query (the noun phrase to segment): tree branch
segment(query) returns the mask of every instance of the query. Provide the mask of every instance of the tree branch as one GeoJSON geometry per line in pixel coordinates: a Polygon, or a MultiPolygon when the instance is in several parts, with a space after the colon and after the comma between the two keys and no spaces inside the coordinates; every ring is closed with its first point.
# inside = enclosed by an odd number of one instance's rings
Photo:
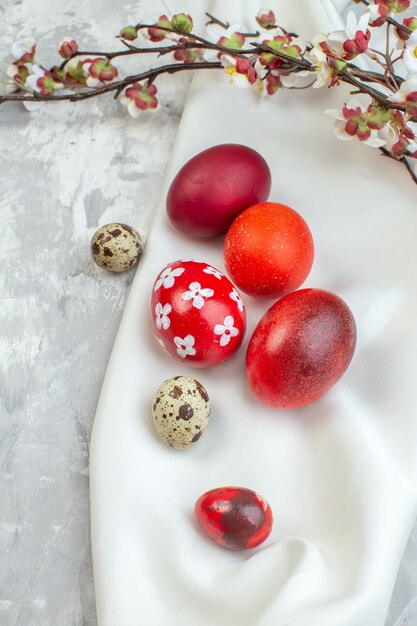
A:
{"type": "Polygon", "coordinates": [[[128,76],[122,80],[88,90],[73,93],[43,96],[34,92],[34,96],[29,96],[22,93],[12,94],[4,96],[0,96],[0,105],[8,101],[34,102],[39,101],[68,101],[75,102],[88,99],[105,93],[116,92],[116,97],[120,94],[123,89],[136,82],[147,80],[153,81],[158,76],[162,74],[174,74],[181,71],[211,69],[217,69],[222,67],[221,62],[203,62],[199,63],[178,63],[161,66],[141,73],[136,75],[128,76]]]}

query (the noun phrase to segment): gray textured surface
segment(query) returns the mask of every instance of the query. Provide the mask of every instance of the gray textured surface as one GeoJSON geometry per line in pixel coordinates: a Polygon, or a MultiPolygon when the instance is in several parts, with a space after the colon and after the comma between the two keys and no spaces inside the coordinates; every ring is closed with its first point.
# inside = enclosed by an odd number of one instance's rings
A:
{"type": "MultiPolygon", "coordinates": [[[[102,379],[133,274],[111,275],[95,267],[89,258],[88,243],[97,226],[118,220],[133,224],[143,235],[147,232],[182,107],[187,81],[186,77],[161,81],[162,108],[157,114],[132,121],[109,98],[76,105],[47,106],[32,116],[19,106],[5,105],[0,111],[1,176],[0,183],[1,264],[0,279],[0,379],[1,401],[0,426],[0,624],[4,626],[92,626],[96,625],[89,533],[88,468],[88,443],[102,379]]],[[[114,45],[113,33],[136,17],[150,17],[160,10],[156,2],[115,2],[111,0],[17,0],[0,4],[0,58],[4,57],[19,31],[29,32],[39,40],[40,59],[53,60],[53,45],[66,35],[76,33],[80,40],[104,47],[114,45]]],[[[410,626],[417,623],[416,583],[417,531],[409,543],[387,626],[410,626]]]]}
{"type": "MultiPolygon", "coordinates": [[[[0,220],[3,237],[0,280],[1,425],[0,464],[0,625],[5,626],[89,626],[96,623],[89,532],[88,443],[101,384],[133,273],[111,275],[94,266],[89,255],[89,239],[99,225],[119,220],[133,225],[146,235],[180,116],[187,79],[161,81],[161,111],[134,121],[110,98],[73,105],[49,105],[31,116],[19,105],[4,105],[0,112],[1,175],[0,186],[0,220]]],[[[35,3],[25,0],[0,6],[0,58],[5,56],[18,31],[31,32],[39,42],[39,59],[53,60],[53,46],[65,35],[76,32],[81,42],[114,47],[113,34],[135,17],[154,15],[139,3],[90,2],[51,0],[35,3]]]]}

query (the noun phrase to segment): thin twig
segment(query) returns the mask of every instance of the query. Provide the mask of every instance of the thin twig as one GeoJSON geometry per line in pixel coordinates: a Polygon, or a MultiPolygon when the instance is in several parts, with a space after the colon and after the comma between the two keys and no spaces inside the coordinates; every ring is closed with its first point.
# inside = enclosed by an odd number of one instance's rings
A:
{"type": "Polygon", "coordinates": [[[392,159],[403,164],[406,169],[408,173],[411,177],[414,183],[417,184],[417,176],[412,167],[408,159],[404,156],[400,158],[397,158],[390,154],[388,150],[384,147],[380,147],[379,149],[384,157],[387,157],[392,159]]]}
{"type": "Polygon", "coordinates": [[[228,22],[224,22],[220,20],[214,16],[207,12],[204,14],[209,18],[209,22],[206,23],[209,24],[217,24],[221,26],[226,29],[228,29],[230,25],[228,22]]]}
{"type": "MultiPolygon", "coordinates": [[[[386,19],[387,22],[392,25],[399,30],[407,34],[411,35],[412,31],[397,21],[393,18],[389,16],[386,19]]],[[[366,6],[370,6],[370,2],[367,0],[359,0],[359,3],[360,2],[366,6]]]]}

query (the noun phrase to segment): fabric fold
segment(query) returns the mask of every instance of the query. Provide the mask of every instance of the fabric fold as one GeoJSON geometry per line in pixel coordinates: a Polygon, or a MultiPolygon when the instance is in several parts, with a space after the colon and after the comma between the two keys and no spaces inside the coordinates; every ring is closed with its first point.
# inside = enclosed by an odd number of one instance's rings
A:
{"type": "MultiPolygon", "coordinates": [[[[417,217],[414,186],[399,167],[358,143],[340,144],[332,133],[332,121],[323,113],[326,108],[342,107],[344,91],[287,91],[260,102],[257,94],[232,88],[222,73],[200,74],[193,79],[163,187],[161,200],[143,259],[137,270],[108,367],[94,424],[90,464],[93,555],[99,626],[285,626],[383,626],[401,556],[417,510],[415,482],[417,475],[415,356],[417,348],[415,274],[417,217]],[[271,200],[282,201],[299,211],[311,226],[317,252],[313,269],[305,285],[328,289],[346,299],[358,324],[358,349],[346,376],[321,401],[297,411],[276,412],[260,405],[247,390],[244,369],[245,344],[233,360],[209,371],[196,371],[167,357],[153,337],[149,320],[149,300],[154,279],[166,263],[182,258],[203,259],[224,272],[221,242],[194,241],[174,231],[168,223],[163,205],[170,182],[185,161],[203,148],[226,142],[244,143],[259,151],[270,164],[273,180],[271,200]],[[249,553],[231,553],[205,540],[192,520],[194,500],[206,489],[231,484],[254,488],[271,503],[276,523],[267,544],[249,553]],[[153,432],[150,415],[151,395],[163,380],[178,373],[197,377],[209,391],[214,409],[209,429],[194,448],[180,453],[164,447],[153,432]]],[[[335,2],[306,0],[276,2],[270,3],[282,23],[306,37],[339,26],[335,2]]],[[[210,11],[251,28],[258,1],[207,4],[210,11]]],[[[262,313],[273,303],[243,297],[248,311],[247,341],[262,313]]]]}

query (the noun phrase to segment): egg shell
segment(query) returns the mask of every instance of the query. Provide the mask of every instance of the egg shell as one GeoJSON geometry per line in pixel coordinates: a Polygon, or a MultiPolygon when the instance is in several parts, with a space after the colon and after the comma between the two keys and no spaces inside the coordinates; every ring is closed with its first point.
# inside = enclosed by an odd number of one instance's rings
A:
{"type": "Polygon", "coordinates": [[[93,260],[100,267],[113,272],[121,272],[135,266],[138,262],[142,254],[144,245],[142,238],[136,230],[130,226],[120,223],[112,223],[104,226],[95,232],[91,240],[90,249],[93,260]]]}
{"type": "Polygon", "coordinates": [[[153,399],[152,414],[156,430],[163,441],[171,447],[178,449],[187,448],[198,441],[208,424],[210,412],[210,401],[206,390],[200,382],[192,378],[184,376],[176,376],[163,382],[158,389],[153,399]]]}
{"type": "Polygon", "coordinates": [[[209,367],[220,364],[230,358],[239,347],[244,335],[246,324],[245,308],[239,294],[230,280],[219,271],[206,263],[194,261],[176,261],[166,266],[159,275],[154,285],[151,298],[151,312],[154,331],[160,343],[171,356],[195,367],[209,367]]]}
{"type": "Polygon", "coordinates": [[[233,550],[251,549],[261,544],[269,535],[272,528],[273,518],[270,506],[260,495],[250,489],[238,487],[221,487],[209,491],[200,496],[195,505],[195,518],[203,532],[214,541],[223,547],[233,550]]]}
{"type": "Polygon", "coordinates": [[[353,356],[356,343],[356,327],[354,318],[347,304],[338,296],[328,291],[317,289],[303,289],[285,296],[271,307],[263,316],[254,331],[248,346],[246,358],[247,375],[250,387],[259,400],[265,404],[279,409],[292,409],[306,405],[319,399],[339,380],[346,370],[353,356]]]}
{"type": "Polygon", "coordinates": [[[246,146],[238,144],[221,144],[202,151],[187,162],[178,173],[171,184],[167,197],[167,213],[173,225],[182,232],[195,237],[212,237],[225,233],[237,215],[249,206],[267,199],[271,188],[271,174],[265,159],[256,151],[246,146]]]}
{"type": "Polygon", "coordinates": [[[311,269],[314,257],[314,243],[309,227],[301,215],[288,206],[274,202],[266,202],[252,206],[239,215],[230,228],[226,236],[224,246],[224,256],[226,268],[233,281],[243,291],[253,296],[261,296],[278,298],[300,287],[307,277],[311,269]]]}

